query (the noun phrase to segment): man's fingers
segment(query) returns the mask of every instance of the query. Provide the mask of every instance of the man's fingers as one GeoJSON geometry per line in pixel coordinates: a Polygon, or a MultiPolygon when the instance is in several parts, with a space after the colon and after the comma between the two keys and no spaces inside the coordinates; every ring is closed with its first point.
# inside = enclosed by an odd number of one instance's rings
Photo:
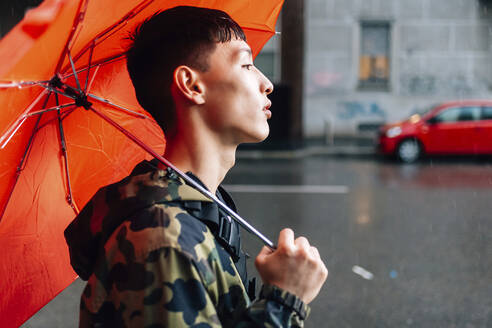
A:
{"type": "Polygon", "coordinates": [[[307,253],[311,247],[308,240],[304,237],[299,237],[295,240],[295,244],[298,248],[302,248],[306,250],[307,253]]]}
{"type": "Polygon", "coordinates": [[[268,257],[271,253],[272,255],[272,250],[266,246],[264,246],[258,254],[255,260],[255,264],[257,267],[262,265],[268,261],[268,257]]]}
{"type": "Polygon", "coordinates": [[[304,237],[294,238],[294,232],[290,229],[283,229],[279,234],[277,250],[273,251],[266,247],[263,247],[256,259],[255,265],[264,283],[275,285],[298,296],[307,303],[311,302],[319,292],[322,285],[328,276],[328,272],[324,264],[316,247],[311,246],[309,241],[304,237]]]}
{"type": "Polygon", "coordinates": [[[294,234],[293,230],[289,228],[285,228],[280,232],[278,240],[278,247],[281,248],[286,247],[291,249],[294,245],[294,234]]]}
{"type": "Polygon", "coordinates": [[[267,246],[263,246],[263,247],[259,253],[258,256],[267,256],[274,252],[268,247],[267,246]]]}
{"type": "Polygon", "coordinates": [[[260,252],[259,254],[265,255],[269,255],[273,253],[273,251],[269,248],[271,247],[264,246],[263,247],[260,252]]]}
{"type": "Polygon", "coordinates": [[[311,245],[310,251],[314,258],[319,259],[320,259],[320,255],[318,249],[316,247],[312,246],[311,245]]]}

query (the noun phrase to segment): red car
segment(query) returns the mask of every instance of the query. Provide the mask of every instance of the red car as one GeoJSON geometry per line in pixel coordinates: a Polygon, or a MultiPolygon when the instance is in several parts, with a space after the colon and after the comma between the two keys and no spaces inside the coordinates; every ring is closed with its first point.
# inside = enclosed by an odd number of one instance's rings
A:
{"type": "Polygon", "coordinates": [[[399,160],[409,163],[415,161],[424,154],[492,154],[492,100],[464,100],[460,101],[447,102],[432,108],[423,114],[416,114],[404,121],[392,124],[387,124],[381,127],[379,137],[379,148],[381,153],[388,155],[395,155],[399,160]]]}

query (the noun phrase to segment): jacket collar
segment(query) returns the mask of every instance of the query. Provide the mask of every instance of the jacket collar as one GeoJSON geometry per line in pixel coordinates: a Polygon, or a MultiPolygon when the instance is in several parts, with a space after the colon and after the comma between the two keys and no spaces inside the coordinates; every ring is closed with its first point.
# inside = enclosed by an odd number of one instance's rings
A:
{"type": "MultiPolygon", "coordinates": [[[[149,184],[156,188],[161,188],[161,191],[167,190],[167,193],[162,191],[163,198],[159,200],[162,202],[187,201],[213,202],[196,189],[186,183],[184,179],[179,176],[170,168],[164,169],[160,169],[158,166],[158,161],[156,159],[149,161],[144,161],[138,164],[133,170],[128,179],[130,179],[131,183],[127,185],[129,189],[138,187],[142,184],[149,184]]],[[[185,174],[208,191],[208,189],[195,175],[190,172],[185,174]]],[[[130,192],[129,196],[132,196],[130,192]]]]}

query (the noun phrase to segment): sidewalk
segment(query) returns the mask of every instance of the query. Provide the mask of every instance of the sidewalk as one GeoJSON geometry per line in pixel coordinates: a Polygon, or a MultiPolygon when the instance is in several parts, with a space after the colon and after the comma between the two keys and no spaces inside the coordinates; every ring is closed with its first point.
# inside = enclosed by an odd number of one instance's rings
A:
{"type": "Polygon", "coordinates": [[[326,144],[321,140],[306,140],[303,147],[296,149],[281,150],[269,149],[250,149],[246,150],[242,149],[238,150],[236,157],[239,159],[251,159],[274,158],[300,158],[308,156],[316,156],[320,155],[325,156],[354,157],[373,157],[377,155],[377,148],[374,139],[350,137],[352,138],[338,138],[334,140],[332,144],[326,144]]]}

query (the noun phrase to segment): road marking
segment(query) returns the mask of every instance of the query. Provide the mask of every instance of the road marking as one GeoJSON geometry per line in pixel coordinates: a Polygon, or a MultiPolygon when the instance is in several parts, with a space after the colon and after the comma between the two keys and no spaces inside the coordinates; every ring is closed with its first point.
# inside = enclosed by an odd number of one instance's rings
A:
{"type": "Polygon", "coordinates": [[[349,189],[347,186],[337,185],[223,185],[227,191],[241,193],[306,193],[329,194],[341,194],[348,193],[349,189]]]}
{"type": "Polygon", "coordinates": [[[353,272],[359,275],[363,278],[368,280],[372,280],[374,278],[374,274],[363,268],[357,265],[354,265],[352,269],[353,272]]]}

